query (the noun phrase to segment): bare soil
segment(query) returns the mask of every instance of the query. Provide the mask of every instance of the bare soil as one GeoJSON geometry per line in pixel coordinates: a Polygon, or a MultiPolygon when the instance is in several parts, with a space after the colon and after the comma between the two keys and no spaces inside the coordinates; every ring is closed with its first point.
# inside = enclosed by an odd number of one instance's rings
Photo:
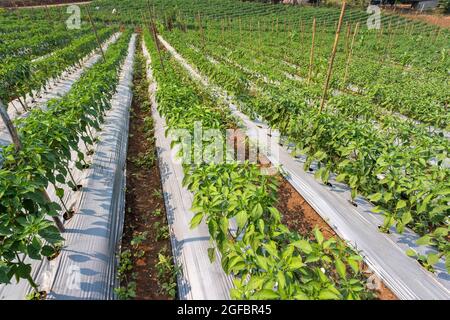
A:
{"type": "MultiPolygon", "coordinates": [[[[124,250],[137,251],[130,243],[136,235],[147,232],[147,236],[137,249],[145,251],[143,257],[133,261],[133,269],[129,275],[136,274],[136,300],[168,300],[172,298],[161,290],[161,285],[158,280],[156,265],[158,261],[158,253],[162,252],[166,255],[171,255],[170,241],[168,239],[156,240],[158,223],[162,226],[167,225],[166,216],[159,168],[156,158],[154,141],[147,139],[150,133],[145,131],[145,117],[152,117],[149,108],[145,108],[139,98],[139,92],[134,92],[131,110],[127,165],[126,163],[127,172],[126,177],[127,181],[126,192],[126,211],[122,247],[122,253],[124,250]],[[135,161],[149,150],[155,155],[155,160],[150,168],[135,161]],[[157,215],[153,214],[159,211],[157,215]]],[[[137,73],[134,82],[134,89],[138,88],[144,80],[137,73]]]]}
{"type": "Polygon", "coordinates": [[[402,16],[410,19],[415,20],[421,21],[426,23],[444,28],[450,29],[450,16],[439,15],[425,14],[399,14],[402,16]]]}

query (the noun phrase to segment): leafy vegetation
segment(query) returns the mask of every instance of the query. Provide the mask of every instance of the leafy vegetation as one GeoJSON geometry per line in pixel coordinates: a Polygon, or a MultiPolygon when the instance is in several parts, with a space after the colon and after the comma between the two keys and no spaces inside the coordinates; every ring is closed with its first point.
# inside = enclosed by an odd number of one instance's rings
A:
{"type": "MultiPolygon", "coordinates": [[[[217,84],[229,92],[243,111],[253,117],[260,117],[273,127],[279,129],[289,143],[295,145],[294,155],[302,154],[308,156],[304,169],[309,170],[312,163],[317,163],[320,167],[314,174],[326,184],[332,174],[336,174],[337,180],[347,183],[352,189],[352,201],[360,193],[376,204],[375,212],[383,213],[385,218],[380,230],[387,233],[393,226],[401,233],[407,225],[423,236],[418,243],[435,245],[440,254],[429,255],[429,261],[435,263],[442,257],[450,261],[448,235],[449,225],[448,214],[450,209],[448,205],[449,181],[448,155],[450,150],[448,139],[439,131],[430,131],[428,127],[392,113],[378,95],[387,86],[377,87],[378,93],[359,94],[341,91],[329,98],[325,110],[319,113],[319,104],[322,93],[321,81],[308,83],[304,72],[293,70],[288,71],[289,65],[279,61],[287,56],[289,39],[280,40],[280,46],[270,44],[274,41],[269,35],[265,40],[247,33],[248,38],[243,39],[239,28],[230,26],[223,37],[223,29],[212,28],[203,32],[197,31],[186,33],[182,30],[167,32],[164,36],[192,63],[217,84]],[[278,59],[272,58],[273,52],[282,51],[276,48],[283,48],[284,54],[278,59]],[[202,47],[202,37],[208,38],[206,45],[202,47]],[[293,74],[298,78],[289,78],[285,74],[293,74]],[[190,43],[200,44],[193,47],[190,43]]],[[[428,109],[424,114],[436,116],[435,126],[448,125],[448,111],[433,112],[429,103],[424,101],[428,109]]],[[[441,94],[443,105],[447,99],[447,91],[442,87],[429,97],[434,102],[440,99],[436,96],[441,94]]],[[[390,98],[391,104],[404,103],[406,94],[398,95],[395,91],[390,98]]],[[[418,106],[417,99],[404,106],[411,111],[418,106]]],[[[324,68],[316,65],[314,70],[323,77],[324,68]]],[[[410,82],[417,76],[417,71],[410,71],[410,82]]],[[[391,80],[401,78],[398,73],[392,72],[391,80]]],[[[336,81],[335,90],[342,88],[342,84],[336,81]]],[[[367,72],[366,64],[360,67],[362,73],[367,72]]],[[[310,48],[304,48],[305,55],[310,48]]],[[[415,93],[402,88],[406,92],[415,93]]]]}
{"type": "MultiPolygon", "coordinates": [[[[235,279],[232,297],[238,299],[366,299],[374,296],[364,285],[365,276],[361,268],[361,257],[340,240],[333,238],[326,240],[319,230],[310,235],[300,235],[287,229],[281,222],[281,214],[275,207],[277,187],[274,177],[263,175],[256,164],[235,162],[230,164],[206,164],[184,165],[184,184],[194,193],[194,201],[192,210],[195,214],[191,222],[191,227],[195,228],[203,221],[207,224],[212,240],[212,245],[208,252],[211,260],[215,259],[215,249],[220,251],[222,258],[221,262],[225,272],[234,275],[235,279]],[[233,219],[237,224],[237,231],[233,231],[233,219]]],[[[235,122],[228,112],[206,92],[193,82],[181,67],[169,57],[165,57],[164,71],[159,63],[155,44],[151,42],[150,35],[146,32],[145,39],[151,53],[155,77],[158,84],[157,98],[159,111],[164,115],[170,128],[177,128],[181,125],[189,130],[193,130],[194,121],[202,121],[205,128],[215,128],[221,130],[235,127],[235,122]]]]}
{"type": "Polygon", "coordinates": [[[58,203],[49,202],[43,195],[42,191],[52,184],[58,190],[57,184],[66,184],[71,186],[70,171],[68,167],[72,150],[78,154],[77,167],[81,167],[85,155],[79,151],[78,146],[80,139],[89,145],[93,145],[93,139],[90,135],[89,127],[99,130],[106,111],[110,108],[110,100],[115,90],[119,76],[119,67],[123,60],[127,51],[130,32],[126,32],[117,43],[111,46],[105,54],[106,62],[97,64],[84,74],[65,97],[50,101],[46,111],[39,108],[31,110],[28,117],[15,121],[22,144],[21,150],[17,152],[12,144],[1,149],[2,166],[0,170],[0,193],[1,199],[0,214],[0,283],[9,283],[14,276],[17,281],[22,278],[27,280],[37,293],[38,287],[31,277],[31,266],[26,258],[39,260],[54,255],[55,249],[63,240],[58,230],[48,218],[60,214],[61,208],[58,203]]]}

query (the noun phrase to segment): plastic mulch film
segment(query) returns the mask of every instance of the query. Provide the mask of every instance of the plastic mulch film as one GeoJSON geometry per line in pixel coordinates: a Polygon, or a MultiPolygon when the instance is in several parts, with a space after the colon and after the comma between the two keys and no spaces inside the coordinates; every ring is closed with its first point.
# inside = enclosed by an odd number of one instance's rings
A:
{"type": "MultiPolygon", "coordinates": [[[[230,299],[230,288],[232,288],[232,277],[225,274],[220,263],[221,258],[216,249],[216,259],[212,264],[207,253],[211,245],[209,231],[204,221],[197,227],[191,230],[189,223],[194,215],[191,211],[193,196],[186,188],[182,187],[183,173],[182,165],[174,160],[170,137],[165,136],[166,123],[157,110],[157,103],[155,98],[156,84],[153,80],[151,68],[147,67],[147,76],[151,83],[149,91],[151,96],[152,110],[155,126],[156,145],[158,156],[167,215],[170,231],[172,250],[175,264],[181,267],[182,271],[178,276],[177,282],[179,298],[183,300],[190,299],[202,300],[213,299],[230,299]]],[[[143,45],[144,51],[149,66],[150,57],[144,43],[143,45]]]]}
{"type": "MultiPolygon", "coordinates": [[[[339,236],[359,251],[370,268],[400,299],[450,299],[450,278],[445,268],[445,263],[442,258],[435,267],[435,274],[429,272],[415,260],[407,256],[405,252],[410,247],[420,253],[426,253],[437,252],[434,248],[427,246],[419,246],[414,242],[420,237],[408,228],[401,234],[397,233],[393,227],[388,235],[377,230],[383,221],[383,215],[372,213],[373,205],[361,197],[357,197],[356,202],[359,206],[355,207],[349,202],[350,196],[350,191],[349,187],[334,180],[334,175],[330,179],[331,187],[325,186],[314,178],[314,174],[303,170],[304,159],[293,157],[284,146],[277,144],[267,149],[272,151],[266,154],[274,166],[281,165],[286,178],[291,184],[329,225],[334,229],[339,236]]],[[[209,83],[208,79],[200,75],[172,46],[159,36],[161,42],[195,79],[199,80],[217,96],[228,102],[233,114],[242,120],[247,134],[252,141],[258,140],[259,146],[267,144],[268,126],[262,122],[252,120],[238,110],[224,91],[209,83]]],[[[276,135],[275,130],[270,130],[272,136],[276,135]]]]}
{"type": "Polygon", "coordinates": [[[114,289],[117,285],[116,271],[118,264],[117,255],[119,251],[124,219],[125,207],[125,169],[128,139],[129,119],[129,111],[132,100],[132,83],[136,35],[133,34],[128,49],[128,54],[124,63],[116,93],[112,99],[112,109],[103,128],[99,143],[96,150],[88,183],[85,189],[85,195],[79,211],[69,222],[66,234],[65,248],[61,253],[59,266],[55,274],[49,297],[51,299],[115,299],[114,289]]]}

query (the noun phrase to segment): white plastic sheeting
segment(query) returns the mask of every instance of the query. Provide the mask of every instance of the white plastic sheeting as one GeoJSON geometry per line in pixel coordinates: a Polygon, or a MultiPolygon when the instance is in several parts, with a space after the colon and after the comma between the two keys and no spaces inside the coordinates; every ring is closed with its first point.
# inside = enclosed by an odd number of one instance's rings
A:
{"type": "Polygon", "coordinates": [[[150,61],[150,57],[144,43],[143,46],[144,54],[147,59],[147,76],[151,83],[149,89],[151,99],[155,130],[156,144],[167,215],[170,231],[172,248],[175,264],[181,267],[182,271],[177,280],[179,298],[183,300],[188,299],[202,300],[213,299],[230,299],[229,291],[232,286],[232,277],[225,274],[220,263],[221,257],[216,249],[216,260],[211,264],[207,249],[211,247],[209,231],[204,221],[195,229],[190,229],[189,224],[194,215],[191,211],[193,196],[186,188],[182,187],[183,173],[182,165],[175,160],[174,153],[170,148],[171,138],[165,136],[166,123],[157,110],[157,103],[155,98],[156,88],[156,83],[153,78],[150,61]]]}
{"type": "MultiPolygon", "coordinates": [[[[417,251],[423,253],[435,252],[434,248],[427,246],[419,246],[414,242],[419,236],[407,228],[403,234],[399,234],[393,228],[390,234],[381,233],[377,227],[382,224],[383,218],[380,214],[375,214],[370,211],[374,206],[359,196],[356,201],[359,207],[355,207],[348,201],[350,192],[348,187],[331,179],[329,180],[334,187],[327,187],[315,179],[312,173],[308,173],[303,170],[304,161],[293,157],[285,147],[277,146],[273,153],[266,155],[273,165],[281,165],[286,178],[293,186],[328,224],[334,229],[341,238],[346,240],[355,248],[360,251],[365,261],[371,268],[400,299],[450,299],[450,275],[446,272],[443,259],[436,265],[436,274],[428,272],[416,261],[405,254],[406,249],[413,248],[417,251]]],[[[204,85],[210,87],[214,94],[225,99],[229,104],[233,114],[242,120],[248,136],[259,141],[262,145],[271,140],[266,138],[267,131],[261,131],[268,127],[264,123],[252,120],[238,110],[227,95],[225,91],[210,84],[207,78],[201,75],[191,66],[186,61],[162,36],[158,36],[161,42],[190,74],[204,85]]]]}
{"type": "MultiPolygon", "coordinates": [[[[127,56],[123,65],[117,90],[111,101],[112,107],[108,112],[100,136],[100,142],[97,144],[91,167],[87,170],[84,187],[80,195],[78,212],[69,220],[65,224],[66,231],[63,235],[65,239],[64,247],[58,257],[50,262],[46,259],[40,261],[33,261],[33,277],[40,286],[40,290],[48,291],[48,299],[115,299],[114,287],[117,286],[116,271],[118,264],[117,254],[120,244],[124,218],[125,198],[125,170],[128,136],[129,114],[132,98],[132,88],[133,65],[136,39],[136,35],[132,35],[127,56]]],[[[0,286],[0,299],[23,299],[31,289],[26,281],[22,280],[17,284],[4,285],[0,286]]]]}
{"type": "Polygon", "coordinates": [[[85,195],[79,211],[66,225],[65,240],[65,248],[61,251],[59,266],[54,275],[54,280],[49,295],[49,299],[115,299],[114,289],[117,285],[116,272],[118,264],[117,254],[120,246],[125,210],[125,169],[128,140],[129,112],[132,100],[132,82],[136,35],[132,35],[127,56],[123,66],[116,94],[112,97],[112,108],[106,119],[95,153],[88,182],[84,189],[85,195]]]}

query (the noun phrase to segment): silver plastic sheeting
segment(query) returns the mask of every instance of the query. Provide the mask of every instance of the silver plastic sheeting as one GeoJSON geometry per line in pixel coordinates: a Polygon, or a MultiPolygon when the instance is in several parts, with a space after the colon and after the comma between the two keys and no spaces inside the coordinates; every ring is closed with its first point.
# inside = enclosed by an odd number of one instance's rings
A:
{"type": "Polygon", "coordinates": [[[125,169],[128,140],[129,118],[129,111],[132,100],[132,84],[136,34],[131,39],[128,50],[128,54],[124,63],[116,93],[112,99],[112,108],[105,122],[99,143],[96,149],[91,171],[79,212],[66,224],[65,246],[60,255],[60,261],[49,294],[50,299],[115,299],[114,289],[117,285],[116,271],[118,266],[117,254],[119,251],[125,211],[125,169]]]}
{"type": "Polygon", "coordinates": [[[150,57],[144,43],[143,48],[147,61],[147,77],[151,82],[149,90],[151,96],[152,110],[155,126],[156,145],[163,189],[166,209],[170,231],[173,256],[176,264],[183,269],[177,280],[179,298],[183,300],[188,299],[202,300],[213,299],[230,299],[230,288],[232,288],[232,277],[225,274],[220,263],[221,257],[216,249],[216,260],[211,264],[207,249],[211,247],[209,231],[204,221],[195,229],[190,229],[189,224],[194,215],[191,211],[193,196],[186,188],[182,187],[183,171],[182,164],[175,160],[175,152],[170,149],[171,139],[165,136],[166,124],[165,119],[161,117],[157,110],[157,103],[155,98],[156,86],[150,66],[150,57]]]}
{"type": "MultiPolygon", "coordinates": [[[[349,201],[350,189],[343,184],[336,182],[332,177],[330,181],[333,187],[327,187],[315,179],[312,173],[303,171],[304,159],[293,157],[286,148],[277,144],[269,147],[266,155],[273,165],[281,165],[286,178],[292,185],[316,211],[336,232],[343,239],[347,241],[360,252],[369,266],[400,299],[450,299],[450,275],[446,272],[443,259],[437,264],[435,274],[429,272],[415,260],[407,256],[405,252],[410,247],[421,253],[437,252],[433,247],[414,244],[419,235],[408,229],[402,234],[397,233],[392,227],[390,234],[381,233],[377,227],[382,224],[383,219],[382,215],[371,213],[373,205],[359,196],[356,201],[359,207],[354,207],[349,201]]],[[[192,76],[206,86],[210,87],[215,95],[228,101],[233,114],[242,120],[248,136],[254,140],[258,140],[261,147],[271,140],[267,138],[267,125],[259,121],[252,120],[242,113],[238,109],[230,100],[225,91],[210,84],[207,78],[200,75],[172,46],[159,36],[161,42],[186,69],[192,76]]]]}
{"type": "MultiPolygon", "coordinates": [[[[78,194],[77,205],[79,209],[72,219],[65,223],[66,231],[63,235],[65,239],[64,246],[59,256],[53,260],[32,261],[32,277],[40,285],[39,289],[48,292],[48,299],[114,299],[114,288],[117,284],[116,271],[118,262],[116,256],[121,239],[124,217],[125,193],[125,165],[127,148],[129,111],[132,99],[132,77],[136,35],[133,35],[129,45],[128,55],[123,65],[117,90],[111,101],[112,107],[108,112],[100,136],[100,141],[97,145],[91,166],[84,175],[79,177],[83,182],[83,189],[78,194]]],[[[30,292],[31,288],[25,280],[19,282],[0,286],[0,299],[22,299],[30,292]]]]}

